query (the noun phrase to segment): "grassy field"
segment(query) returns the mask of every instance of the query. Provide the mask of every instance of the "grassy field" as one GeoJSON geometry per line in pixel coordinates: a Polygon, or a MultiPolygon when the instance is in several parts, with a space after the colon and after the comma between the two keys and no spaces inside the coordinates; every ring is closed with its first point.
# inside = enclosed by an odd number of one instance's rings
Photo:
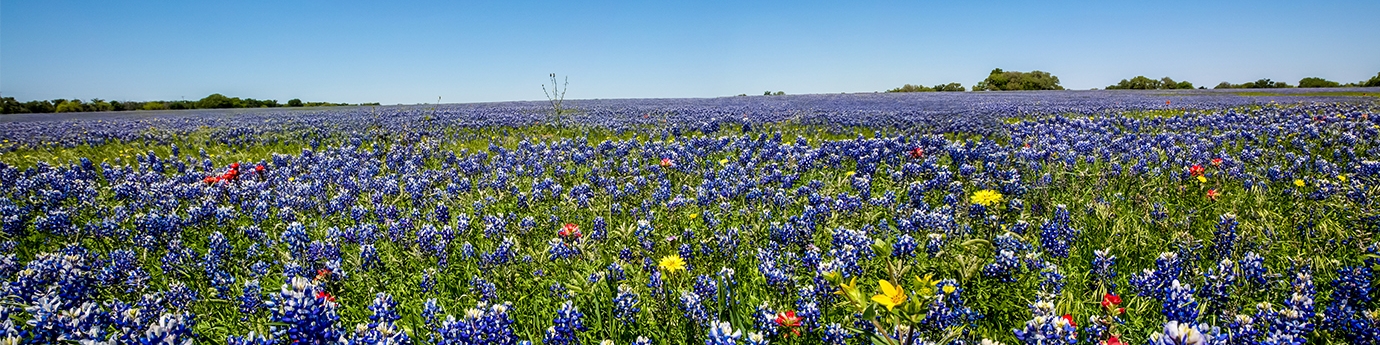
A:
{"type": "Polygon", "coordinates": [[[143,139],[70,146],[9,143],[0,158],[0,210],[6,218],[0,270],[7,280],[8,339],[37,343],[87,340],[123,343],[174,338],[247,344],[334,343],[575,343],[784,343],[1036,343],[1039,336],[1096,344],[1114,337],[1127,342],[1164,341],[1167,321],[1181,322],[1211,340],[1307,339],[1311,343],[1356,343],[1366,335],[1337,325],[1339,319],[1369,327],[1376,227],[1375,120],[1354,114],[1374,111],[1374,105],[1321,104],[1198,110],[1147,110],[1095,116],[1008,117],[998,136],[958,132],[927,134],[886,127],[770,123],[673,134],[656,126],[611,129],[583,125],[437,126],[400,131],[378,127],[349,131],[267,131],[232,141],[214,127],[178,133],[150,127],[143,139]]]}

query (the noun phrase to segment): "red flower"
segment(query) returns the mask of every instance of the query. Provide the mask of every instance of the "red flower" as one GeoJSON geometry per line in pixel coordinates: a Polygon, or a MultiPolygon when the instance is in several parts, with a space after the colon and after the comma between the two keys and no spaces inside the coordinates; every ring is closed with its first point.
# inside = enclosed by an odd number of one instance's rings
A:
{"type": "Polygon", "coordinates": [[[777,314],[775,321],[779,326],[791,328],[793,336],[799,336],[799,329],[801,318],[796,316],[795,311],[786,311],[777,314]]]}
{"type": "Polygon", "coordinates": [[[1116,306],[1122,303],[1122,299],[1118,296],[1113,294],[1107,293],[1109,294],[1104,294],[1101,304],[1104,308],[1108,308],[1116,306]]]}
{"type": "Polygon", "coordinates": [[[1102,345],[1125,345],[1117,336],[1113,335],[1110,338],[1102,342],[1102,345]]]}
{"type": "Polygon", "coordinates": [[[673,161],[669,158],[662,158],[660,162],[660,166],[663,167],[669,167],[673,165],[673,161]]]}
{"type": "Polygon", "coordinates": [[[1215,190],[1217,189],[1211,189],[1206,193],[1206,197],[1211,200],[1215,201],[1220,194],[1215,190]]]}
{"type": "Polygon", "coordinates": [[[1195,164],[1189,168],[1189,171],[1192,176],[1201,176],[1204,174],[1205,170],[1201,165],[1197,165],[1195,164]]]}
{"type": "Polygon", "coordinates": [[[261,173],[265,170],[265,167],[261,164],[257,165],[254,168],[256,172],[261,173]]]}
{"type": "Polygon", "coordinates": [[[1170,100],[1166,100],[1166,103],[1164,104],[1169,105],[1171,104],[1171,101],[1170,100]]]}
{"type": "Polygon", "coordinates": [[[579,226],[573,223],[566,223],[558,233],[561,237],[570,237],[577,238],[581,236],[582,234],[579,229],[579,226]]]}
{"type": "Polygon", "coordinates": [[[1122,303],[1122,299],[1118,296],[1109,293],[1104,295],[1101,304],[1104,308],[1113,313],[1113,315],[1118,315],[1124,312],[1124,308],[1117,307],[1122,303]]]}
{"type": "Polygon", "coordinates": [[[316,295],[317,300],[318,299],[325,299],[330,302],[335,302],[335,297],[324,291],[318,291],[316,295]]]}
{"type": "Polygon", "coordinates": [[[1078,326],[1074,321],[1071,315],[1072,314],[1065,314],[1061,317],[1064,319],[1072,326],[1075,328],[1079,327],[1078,326]]]}
{"type": "Polygon", "coordinates": [[[1223,160],[1220,158],[1215,158],[1211,161],[1214,166],[1219,166],[1222,164],[1223,160]]]}
{"type": "Polygon", "coordinates": [[[205,178],[202,181],[208,184],[213,184],[219,181],[219,178],[215,176],[209,176],[205,178]]]}
{"type": "Polygon", "coordinates": [[[239,168],[240,164],[236,162],[237,163],[234,163],[230,164],[230,168],[233,170],[237,170],[239,168]]]}
{"type": "Polygon", "coordinates": [[[331,274],[331,270],[327,268],[323,268],[323,269],[318,270],[315,279],[319,281],[324,279],[330,276],[331,274]]]}
{"type": "Polygon", "coordinates": [[[910,157],[915,158],[920,158],[924,157],[924,153],[923,149],[917,147],[909,151],[909,153],[910,157]]]}

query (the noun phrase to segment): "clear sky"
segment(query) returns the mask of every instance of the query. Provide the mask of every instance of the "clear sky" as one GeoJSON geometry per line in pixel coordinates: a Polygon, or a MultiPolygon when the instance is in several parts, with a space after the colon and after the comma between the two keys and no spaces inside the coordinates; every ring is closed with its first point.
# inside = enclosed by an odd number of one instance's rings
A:
{"type": "Polygon", "coordinates": [[[900,1],[894,2],[814,1],[657,1],[635,2],[564,1],[408,2],[376,1],[4,1],[0,1],[0,93],[23,100],[63,98],[134,100],[198,99],[212,93],[263,99],[381,103],[472,102],[545,99],[540,88],[549,72],[570,76],[569,98],[715,97],[783,90],[790,94],[880,91],[907,83],[929,85],[952,82],[970,86],[983,79],[991,69],[1051,71],[1070,89],[1100,88],[1132,76],[1168,77],[1210,87],[1224,80],[1239,83],[1265,78],[1292,83],[1310,75],[1341,82],[1362,81],[1380,72],[1380,1],[1098,1],[1080,2],[900,1]]]}

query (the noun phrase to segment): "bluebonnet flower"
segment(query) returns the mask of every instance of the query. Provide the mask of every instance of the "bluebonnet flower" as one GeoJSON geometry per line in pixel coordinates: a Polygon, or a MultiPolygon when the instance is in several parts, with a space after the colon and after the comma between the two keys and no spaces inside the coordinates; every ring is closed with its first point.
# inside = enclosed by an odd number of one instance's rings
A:
{"type": "Polygon", "coordinates": [[[1214,242],[1212,248],[1212,252],[1215,258],[1229,258],[1233,256],[1237,235],[1236,229],[1238,225],[1235,215],[1231,214],[1222,215],[1214,233],[1214,242]]]}
{"type": "Polygon", "coordinates": [[[336,312],[337,306],[332,296],[320,288],[316,283],[301,277],[296,277],[288,284],[284,284],[280,293],[274,296],[269,305],[273,312],[272,320],[279,324],[271,328],[276,337],[285,337],[294,344],[332,344],[340,338],[341,332],[337,324],[339,317],[336,312]]]}
{"type": "Polygon", "coordinates": [[[1096,278],[1096,281],[1107,289],[1107,291],[1116,291],[1117,286],[1115,280],[1116,276],[1115,265],[1116,256],[1109,254],[1109,249],[1094,250],[1094,257],[1092,261],[1092,276],[1096,278]]]}
{"type": "Polygon", "coordinates": [[[1182,262],[1177,254],[1173,252],[1163,252],[1156,260],[1156,269],[1146,269],[1143,273],[1132,275],[1129,280],[1130,284],[1134,287],[1140,296],[1163,299],[1170,284],[1173,280],[1177,280],[1183,269],[1182,262]]]}
{"type": "Polygon", "coordinates": [[[361,268],[365,270],[369,270],[377,265],[379,261],[377,249],[373,244],[365,244],[360,246],[360,254],[361,268]]]}
{"type": "Polygon", "coordinates": [[[1253,284],[1256,286],[1263,286],[1267,283],[1266,276],[1267,271],[1263,264],[1263,258],[1253,252],[1247,252],[1240,261],[1239,265],[1241,272],[1241,282],[1253,284]]]}
{"type": "Polygon", "coordinates": [[[424,270],[419,286],[424,293],[429,292],[436,286],[437,282],[435,277],[436,273],[436,270],[432,268],[427,268],[429,269],[424,270]]]}
{"type": "Polygon", "coordinates": [[[1052,298],[1062,293],[1064,285],[1064,277],[1057,266],[1052,263],[1046,263],[1043,270],[1040,273],[1041,279],[1039,283],[1039,293],[1044,296],[1052,298]]]}
{"type": "Polygon", "coordinates": [[[227,345],[273,345],[277,343],[275,340],[268,338],[263,334],[259,334],[253,331],[251,331],[248,335],[241,337],[242,336],[233,335],[229,336],[226,341],[227,345]]]}
{"type": "Polygon", "coordinates": [[[554,238],[549,241],[548,259],[554,261],[560,259],[571,259],[581,254],[578,248],[558,238],[554,238]]]}
{"type": "Polygon", "coordinates": [[[240,304],[239,309],[242,321],[246,320],[252,315],[256,314],[263,309],[263,301],[262,290],[258,280],[251,280],[244,285],[243,292],[239,300],[240,304]]]}
{"type": "Polygon", "coordinates": [[[140,344],[168,344],[191,345],[196,336],[191,329],[194,324],[192,315],[188,313],[180,313],[178,314],[164,314],[158,318],[157,322],[149,326],[147,330],[139,340],[140,344]]]}
{"type": "Polygon", "coordinates": [[[581,320],[583,316],[573,304],[571,301],[566,301],[561,305],[553,322],[553,326],[549,327],[546,331],[543,344],[560,345],[577,345],[580,343],[576,333],[586,331],[586,328],[581,320]]]}
{"type": "Polygon", "coordinates": [[[706,325],[711,321],[709,313],[705,308],[703,301],[699,295],[691,292],[683,292],[679,299],[680,303],[680,307],[686,319],[699,325],[706,325]]]}
{"type": "Polygon", "coordinates": [[[1191,322],[1180,322],[1171,320],[1165,324],[1163,332],[1152,334],[1148,340],[1148,345],[1168,345],[1215,344],[1215,338],[1209,328],[1205,325],[1196,325],[1191,322]]]}
{"type": "Polygon", "coordinates": [[[369,317],[371,322],[391,323],[401,319],[401,317],[396,310],[397,303],[393,300],[392,296],[386,293],[380,292],[376,296],[368,308],[372,313],[369,317]]]}
{"type": "Polygon", "coordinates": [[[1034,318],[1026,322],[1023,328],[1013,330],[1015,337],[1023,343],[1028,345],[1065,344],[1077,344],[1077,330],[1066,318],[1056,315],[1053,303],[1041,300],[1030,305],[1034,318]]]}
{"type": "MultiPolygon", "coordinates": [[[[482,302],[475,308],[467,310],[463,318],[458,320],[453,316],[448,315],[438,328],[435,343],[439,345],[473,345],[490,344],[509,345],[523,343],[518,340],[512,327],[513,319],[507,314],[512,305],[507,303],[489,305],[482,302]]],[[[578,340],[573,338],[573,334],[566,341],[574,341],[560,344],[577,344],[578,340]]],[[[558,342],[552,342],[549,337],[547,344],[554,344],[558,342]]]]}
{"type": "Polygon", "coordinates": [[[1181,283],[1178,279],[1174,279],[1168,289],[1167,289],[1162,311],[1168,320],[1188,324],[1196,323],[1198,316],[1198,303],[1193,295],[1193,290],[1190,285],[1181,283]]]}
{"type": "Polygon", "coordinates": [[[837,323],[830,323],[824,327],[822,336],[821,337],[821,342],[825,344],[838,345],[847,344],[847,340],[854,336],[846,329],[837,323]]]}
{"type": "Polygon", "coordinates": [[[731,325],[727,322],[720,322],[716,320],[709,323],[709,331],[704,345],[737,345],[738,340],[742,337],[742,331],[733,329],[731,325]]]}
{"type": "Polygon", "coordinates": [[[1045,252],[1054,257],[1065,258],[1069,257],[1069,248],[1072,241],[1076,238],[1078,231],[1070,226],[1070,215],[1065,205],[1060,204],[1056,206],[1052,219],[1045,222],[1041,227],[1041,245],[1045,252]]]}
{"type": "Polygon", "coordinates": [[[696,277],[693,287],[693,291],[698,295],[700,300],[705,301],[714,301],[716,304],[719,300],[719,287],[717,281],[712,277],[701,274],[696,277]]]}
{"type": "Polygon", "coordinates": [[[497,300],[497,290],[496,285],[478,276],[473,276],[470,282],[470,293],[475,296],[479,300],[485,302],[493,302],[497,300]]]}
{"type": "Polygon", "coordinates": [[[637,324],[637,316],[640,311],[639,302],[639,296],[630,288],[625,285],[620,285],[617,293],[614,299],[614,317],[624,324],[633,325],[637,324]]]}
{"type": "Polygon", "coordinates": [[[1372,300],[1371,294],[1372,276],[1371,270],[1367,268],[1354,266],[1338,269],[1338,276],[1332,283],[1333,290],[1330,296],[1331,303],[1325,308],[1321,325],[1323,329],[1330,330],[1357,344],[1371,344],[1380,339],[1380,330],[1370,312],[1366,310],[1372,300]]]}
{"type": "Polygon", "coordinates": [[[638,336],[634,341],[632,344],[635,345],[652,345],[652,341],[648,338],[644,336],[638,336]]]}
{"type": "Polygon", "coordinates": [[[936,256],[941,250],[944,244],[945,236],[943,233],[932,233],[927,234],[928,240],[926,247],[926,252],[928,256],[932,258],[936,256]]]}
{"type": "Polygon", "coordinates": [[[905,259],[913,258],[918,245],[914,238],[908,234],[902,234],[893,245],[892,254],[895,257],[905,259]]]}
{"type": "Polygon", "coordinates": [[[390,322],[380,323],[358,324],[353,332],[346,335],[339,339],[338,344],[343,345],[407,345],[411,344],[411,339],[407,334],[396,328],[394,324],[390,322]]]}
{"type": "Polygon", "coordinates": [[[768,337],[763,334],[759,332],[750,332],[745,336],[746,345],[769,345],[768,337]]]}
{"type": "Polygon", "coordinates": [[[920,323],[927,328],[939,332],[945,331],[957,326],[974,324],[979,317],[977,312],[965,305],[962,295],[963,290],[954,279],[945,279],[935,283],[935,294],[929,305],[929,309],[920,323]]]}
{"type": "Polygon", "coordinates": [[[775,321],[777,314],[775,310],[770,307],[767,303],[764,302],[756,308],[753,314],[753,325],[756,330],[767,337],[771,337],[776,335],[779,332],[778,325],[775,321]]]}
{"type": "Polygon", "coordinates": [[[180,282],[175,282],[170,284],[166,296],[168,306],[174,310],[187,310],[193,302],[198,299],[197,291],[180,282]]]}
{"type": "Polygon", "coordinates": [[[1204,288],[1198,292],[1207,304],[1207,311],[1209,315],[1216,315],[1220,312],[1224,311],[1229,300],[1232,294],[1232,289],[1235,285],[1237,277],[1235,267],[1235,263],[1229,259],[1224,259],[1218,263],[1217,267],[1204,274],[1205,282],[1204,288]]]}
{"type": "Polygon", "coordinates": [[[424,303],[421,315],[427,328],[435,331],[439,329],[441,325],[441,316],[444,312],[443,308],[438,304],[436,298],[429,298],[424,303]]]}

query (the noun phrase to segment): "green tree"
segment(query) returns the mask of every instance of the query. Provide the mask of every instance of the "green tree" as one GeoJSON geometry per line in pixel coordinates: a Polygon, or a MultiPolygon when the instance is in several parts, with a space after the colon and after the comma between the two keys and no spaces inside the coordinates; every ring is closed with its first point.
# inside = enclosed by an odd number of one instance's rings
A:
{"type": "Polygon", "coordinates": [[[1366,87],[1371,87],[1380,86],[1380,73],[1377,73],[1377,75],[1371,78],[1362,84],[1361,86],[1366,87]]]}
{"type": "Polygon", "coordinates": [[[911,92],[926,92],[935,91],[934,89],[918,85],[906,84],[901,87],[888,90],[886,92],[890,93],[911,92]]]}
{"type": "Polygon", "coordinates": [[[196,102],[195,107],[205,109],[230,108],[234,107],[234,100],[219,93],[215,93],[210,95],[209,95],[196,102]]]}
{"type": "Polygon", "coordinates": [[[75,99],[70,101],[62,100],[62,102],[58,104],[56,108],[56,112],[60,113],[67,112],[80,112],[84,111],[81,101],[75,99]]]}
{"type": "Polygon", "coordinates": [[[303,102],[299,99],[294,98],[288,101],[287,104],[290,107],[301,107],[303,106],[303,102]]]}
{"type": "Polygon", "coordinates": [[[1064,88],[1060,86],[1058,78],[1047,72],[1037,70],[1029,72],[1005,71],[999,68],[997,68],[990,72],[987,78],[980,82],[974,89],[977,90],[996,91],[1011,90],[1063,90],[1064,88]]]}
{"type": "Polygon", "coordinates": [[[165,103],[157,101],[151,101],[143,104],[141,108],[143,110],[165,110],[169,108],[165,103]]]}
{"type": "Polygon", "coordinates": [[[1316,77],[1305,77],[1298,82],[1298,87],[1303,88],[1322,88],[1339,87],[1340,83],[1323,79],[1316,77]]]}
{"type": "Polygon", "coordinates": [[[959,83],[954,82],[954,83],[943,84],[937,85],[933,87],[934,91],[945,92],[962,92],[966,89],[959,83]]]}

